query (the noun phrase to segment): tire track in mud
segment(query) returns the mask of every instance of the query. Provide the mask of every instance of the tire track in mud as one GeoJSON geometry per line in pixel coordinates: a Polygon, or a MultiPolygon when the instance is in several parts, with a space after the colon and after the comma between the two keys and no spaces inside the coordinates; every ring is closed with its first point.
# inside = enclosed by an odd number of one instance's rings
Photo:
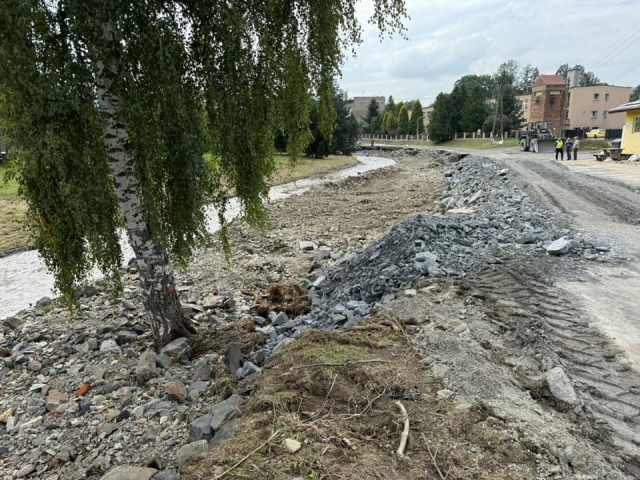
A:
{"type": "Polygon", "coordinates": [[[528,372],[531,377],[540,376],[545,362],[562,366],[570,377],[577,392],[584,402],[584,410],[596,421],[596,428],[603,427],[608,434],[608,445],[617,450],[632,475],[640,479],[640,374],[618,359],[619,351],[611,342],[590,326],[588,316],[574,307],[565,294],[541,282],[522,275],[510,268],[499,271],[488,270],[467,278],[467,283],[487,296],[486,315],[492,322],[503,325],[505,356],[514,360],[529,354],[542,369],[537,372],[528,372]]]}
{"type": "MultiPolygon", "coordinates": [[[[640,196],[630,187],[611,180],[591,177],[586,175],[568,171],[531,160],[521,160],[516,163],[547,180],[563,188],[567,189],[584,200],[592,204],[609,215],[614,217],[623,223],[634,225],[640,225],[640,196]]],[[[557,200],[552,196],[552,202],[558,206],[557,200]]]]}

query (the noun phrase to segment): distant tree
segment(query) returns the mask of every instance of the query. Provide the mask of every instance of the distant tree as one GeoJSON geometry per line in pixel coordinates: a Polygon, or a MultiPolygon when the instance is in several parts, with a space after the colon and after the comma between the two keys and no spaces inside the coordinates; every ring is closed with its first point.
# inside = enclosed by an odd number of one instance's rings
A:
{"type": "Polygon", "coordinates": [[[413,134],[415,133],[420,134],[424,133],[424,115],[423,108],[421,104],[420,100],[414,100],[412,107],[412,114],[410,120],[410,133],[413,134]]]}
{"type": "Polygon", "coordinates": [[[369,133],[374,133],[372,127],[372,119],[379,116],[380,112],[379,111],[379,106],[375,99],[371,99],[370,103],[368,105],[367,109],[367,113],[364,119],[365,123],[366,123],[367,127],[366,127],[369,133]]]}
{"type": "Polygon", "coordinates": [[[568,71],[573,70],[580,70],[580,77],[579,86],[583,87],[595,85],[601,83],[600,79],[593,72],[585,70],[584,66],[578,64],[570,68],[568,64],[564,64],[557,68],[556,74],[561,76],[566,79],[568,74],[568,71]]]}
{"type": "Polygon", "coordinates": [[[372,134],[376,134],[380,132],[381,126],[381,120],[379,116],[378,117],[374,117],[371,121],[371,132],[372,134]]]}
{"type": "Polygon", "coordinates": [[[450,108],[449,121],[450,127],[454,133],[460,133],[464,131],[461,125],[462,112],[468,98],[468,92],[466,86],[462,85],[454,86],[450,96],[450,108]]]}
{"type": "Polygon", "coordinates": [[[483,124],[487,117],[488,111],[487,104],[480,86],[477,84],[469,94],[464,104],[461,114],[460,126],[463,132],[474,132],[477,130],[482,128],[483,124]]]}
{"type": "Polygon", "coordinates": [[[490,75],[467,75],[462,77],[455,82],[454,86],[465,86],[468,91],[472,91],[476,86],[480,87],[484,97],[486,99],[494,98],[495,94],[495,79],[490,75]]]}
{"type": "Polygon", "coordinates": [[[540,74],[538,67],[533,67],[530,63],[523,67],[518,79],[518,92],[524,94],[531,93],[534,84],[540,74]]]}
{"type": "Polygon", "coordinates": [[[580,77],[580,86],[583,87],[592,86],[601,83],[600,79],[592,72],[591,71],[587,72],[583,72],[580,77]]]}
{"type": "Polygon", "coordinates": [[[556,75],[561,75],[562,77],[566,79],[567,77],[568,72],[570,68],[568,64],[567,65],[566,63],[559,66],[556,71],[556,75]]]}
{"type": "Polygon", "coordinates": [[[390,95],[385,105],[384,112],[391,112],[395,114],[396,112],[396,105],[392,95],[390,95]]]}
{"type": "Polygon", "coordinates": [[[432,115],[429,125],[429,138],[436,143],[440,143],[449,140],[453,139],[455,131],[451,128],[451,94],[441,93],[437,96],[433,105],[434,109],[432,115]]]}
{"type": "Polygon", "coordinates": [[[522,114],[522,105],[516,96],[518,92],[514,86],[509,85],[504,88],[502,99],[502,106],[501,113],[503,117],[503,130],[506,132],[519,129],[523,121],[522,114]]]}
{"type": "Polygon", "coordinates": [[[640,100],[640,85],[637,85],[632,91],[630,97],[630,101],[632,102],[640,100]]]}
{"type": "Polygon", "coordinates": [[[406,105],[402,104],[399,110],[397,124],[398,122],[398,134],[405,135],[409,133],[409,120],[408,111],[406,105]]]}
{"type": "Polygon", "coordinates": [[[310,128],[312,135],[312,139],[306,149],[305,154],[319,158],[325,157],[330,154],[335,154],[339,152],[343,154],[349,155],[355,150],[357,142],[359,130],[359,126],[356,119],[349,111],[346,105],[345,97],[342,91],[335,87],[335,92],[332,98],[333,108],[336,113],[336,118],[333,129],[330,136],[326,135],[321,128],[319,111],[320,105],[319,100],[315,98],[311,98],[310,117],[310,128]]]}

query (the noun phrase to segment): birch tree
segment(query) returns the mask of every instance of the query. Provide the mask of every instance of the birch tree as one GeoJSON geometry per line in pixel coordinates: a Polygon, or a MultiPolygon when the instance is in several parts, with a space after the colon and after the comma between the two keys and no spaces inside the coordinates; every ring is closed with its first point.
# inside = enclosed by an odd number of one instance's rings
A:
{"type": "MultiPolygon", "coordinates": [[[[232,187],[241,202],[244,218],[253,225],[265,224],[266,178],[273,169],[273,131],[281,130],[287,133],[288,149],[295,158],[308,142],[308,95],[311,90],[318,96],[321,129],[330,133],[334,121],[331,88],[346,50],[359,42],[361,29],[356,18],[356,0],[181,0],[116,0],[93,2],[82,0],[0,0],[0,130],[5,132],[12,151],[11,170],[29,207],[29,219],[40,254],[56,278],[56,287],[71,302],[74,288],[96,266],[117,283],[123,256],[118,242],[118,228],[125,227],[138,263],[144,302],[157,346],[194,332],[193,326],[182,316],[172,264],[186,265],[196,245],[206,238],[204,205],[212,201],[223,215],[226,198],[220,182],[232,187]],[[208,171],[202,158],[207,151],[219,158],[219,169],[208,171]]],[[[404,0],[374,0],[372,21],[382,33],[403,31],[404,0]]]]}

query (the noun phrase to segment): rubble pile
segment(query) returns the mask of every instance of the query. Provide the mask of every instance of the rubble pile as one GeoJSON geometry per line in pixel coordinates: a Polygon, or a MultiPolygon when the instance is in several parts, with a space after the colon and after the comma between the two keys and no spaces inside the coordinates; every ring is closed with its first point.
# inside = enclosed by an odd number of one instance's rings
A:
{"type": "Polygon", "coordinates": [[[360,251],[344,256],[327,268],[315,270],[302,285],[310,289],[310,297],[314,308],[312,312],[266,330],[271,336],[268,346],[274,353],[305,330],[320,328],[331,330],[347,328],[366,316],[374,304],[384,304],[394,299],[396,294],[410,288],[417,279],[424,276],[460,276],[489,267],[495,268],[503,262],[501,257],[507,257],[515,253],[519,255],[570,254],[583,256],[586,260],[603,260],[609,247],[594,241],[588,241],[557,224],[553,214],[535,203],[529,194],[509,179],[509,171],[492,160],[479,157],[469,157],[452,165],[445,170],[448,186],[440,203],[444,215],[439,217],[416,216],[394,226],[389,233],[360,251]]]}

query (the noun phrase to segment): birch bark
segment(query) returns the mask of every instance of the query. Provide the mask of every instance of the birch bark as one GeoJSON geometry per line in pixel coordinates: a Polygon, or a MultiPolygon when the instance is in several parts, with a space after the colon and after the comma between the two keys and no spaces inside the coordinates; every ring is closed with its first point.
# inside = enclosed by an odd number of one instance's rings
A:
{"type": "MultiPolygon", "coordinates": [[[[120,98],[113,88],[120,67],[115,63],[107,64],[98,64],[97,85],[98,104],[105,123],[104,141],[115,186],[117,201],[123,217],[127,233],[137,261],[141,286],[143,290],[144,305],[149,317],[156,347],[160,347],[178,337],[188,336],[196,331],[193,326],[183,314],[175,284],[173,269],[166,249],[153,238],[148,215],[143,206],[135,175],[135,163],[133,155],[126,149],[125,142],[128,136],[127,125],[119,116],[120,98]]],[[[104,38],[110,42],[114,42],[114,32],[110,25],[103,25],[104,38]]]]}

